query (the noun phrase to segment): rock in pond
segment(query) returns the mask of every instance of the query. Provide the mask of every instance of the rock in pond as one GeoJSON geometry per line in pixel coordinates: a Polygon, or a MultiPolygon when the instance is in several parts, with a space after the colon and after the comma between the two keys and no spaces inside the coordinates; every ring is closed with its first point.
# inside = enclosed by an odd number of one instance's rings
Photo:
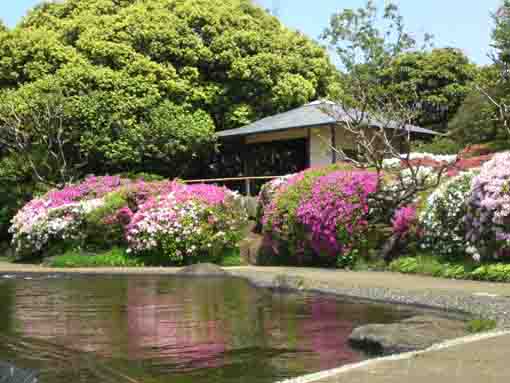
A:
{"type": "Polygon", "coordinates": [[[271,288],[278,290],[303,290],[305,287],[305,278],[298,276],[291,276],[283,274],[278,274],[280,275],[275,276],[272,282],[271,288]]]}
{"type": "Polygon", "coordinates": [[[370,353],[380,355],[387,355],[425,349],[435,344],[467,335],[466,325],[463,321],[430,316],[415,316],[397,323],[389,324],[374,324],[362,326],[355,329],[349,337],[349,342],[355,347],[370,353]]]}
{"type": "Polygon", "coordinates": [[[223,276],[230,275],[224,270],[219,266],[209,263],[198,263],[200,264],[195,264],[184,268],[178,272],[179,275],[196,276],[223,276]]]}

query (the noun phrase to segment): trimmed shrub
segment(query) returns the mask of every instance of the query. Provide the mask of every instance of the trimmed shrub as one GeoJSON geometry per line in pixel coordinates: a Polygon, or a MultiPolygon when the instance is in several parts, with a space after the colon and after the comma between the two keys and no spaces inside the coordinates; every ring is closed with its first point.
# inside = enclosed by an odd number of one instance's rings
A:
{"type": "Polygon", "coordinates": [[[278,186],[273,198],[264,211],[263,222],[264,233],[272,240],[276,251],[285,250],[292,263],[328,264],[332,265],[347,266],[355,262],[355,256],[367,238],[368,218],[369,212],[368,201],[371,194],[375,192],[378,180],[376,173],[364,171],[336,171],[331,168],[309,170],[292,176],[278,186]]]}
{"type": "Polygon", "coordinates": [[[18,258],[53,255],[75,248],[81,248],[87,251],[101,251],[117,246],[128,247],[128,251],[137,255],[151,254],[153,260],[175,264],[188,263],[203,257],[213,255],[218,258],[224,249],[237,246],[248,218],[239,197],[228,189],[205,185],[195,185],[191,186],[169,181],[148,182],[107,176],[109,177],[89,177],[82,183],[68,186],[61,190],[54,190],[30,202],[18,212],[10,229],[13,235],[13,242],[18,258]]]}
{"type": "Polygon", "coordinates": [[[482,166],[480,173],[473,180],[468,201],[468,212],[466,217],[467,231],[467,240],[473,245],[468,250],[476,260],[485,259],[501,259],[510,257],[510,152],[504,152],[495,155],[493,159],[482,166]]]}
{"type": "Polygon", "coordinates": [[[59,268],[82,268],[105,267],[141,267],[145,265],[138,259],[128,255],[124,249],[120,248],[114,248],[108,251],[90,255],[75,250],[69,251],[63,254],[50,259],[47,266],[59,268]]]}
{"type": "Polygon", "coordinates": [[[154,259],[155,257],[164,263],[180,265],[211,258],[219,258],[226,249],[235,247],[242,238],[244,228],[247,222],[247,214],[241,207],[241,197],[225,188],[206,185],[180,185],[167,195],[152,197],[145,202],[133,216],[131,221],[127,228],[127,236],[129,251],[139,255],[154,259]]]}
{"type": "Polygon", "coordinates": [[[437,255],[449,257],[466,256],[465,225],[464,218],[467,211],[467,206],[466,201],[471,189],[471,182],[475,176],[475,172],[465,172],[451,179],[437,188],[427,199],[422,212],[419,218],[422,235],[421,244],[422,248],[433,251],[437,255]]]}
{"type": "Polygon", "coordinates": [[[452,279],[461,279],[496,282],[510,282],[510,264],[498,263],[480,265],[474,261],[468,262],[447,262],[435,256],[419,256],[415,257],[406,257],[400,258],[392,262],[389,266],[389,270],[407,274],[414,274],[431,276],[452,279]]]}

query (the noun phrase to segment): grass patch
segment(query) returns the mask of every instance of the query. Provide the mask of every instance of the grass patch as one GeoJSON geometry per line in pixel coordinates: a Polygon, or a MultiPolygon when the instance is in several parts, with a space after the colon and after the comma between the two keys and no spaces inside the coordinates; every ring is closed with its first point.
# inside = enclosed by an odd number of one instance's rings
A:
{"type": "Polygon", "coordinates": [[[398,272],[408,274],[414,274],[453,279],[460,279],[484,281],[497,282],[510,282],[510,264],[504,263],[498,263],[478,264],[471,260],[457,261],[449,261],[429,255],[421,255],[413,257],[406,257],[400,258],[392,262],[388,267],[390,271],[398,272]]]}
{"type": "Polygon", "coordinates": [[[473,333],[471,334],[486,332],[495,329],[498,323],[494,320],[486,319],[473,319],[468,322],[466,326],[466,330],[470,333],[473,333]]]}
{"type": "Polygon", "coordinates": [[[49,259],[48,266],[58,268],[82,268],[105,267],[140,267],[145,265],[141,260],[128,255],[124,249],[118,248],[113,248],[111,250],[96,254],[87,254],[77,250],[68,251],[62,255],[49,259]]]}
{"type": "Polygon", "coordinates": [[[226,267],[230,267],[241,266],[245,265],[244,261],[242,259],[240,254],[240,250],[237,248],[235,249],[229,249],[223,256],[219,262],[219,266],[226,267]]]}
{"type": "MultiPolygon", "coordinates": [[[[117,247],[107,251],[96,253],[89,253],[78,250],[71,250],[61,255],[50,258],[45,261],[46,266],[58,268],[83,268],[106,267],[131,267],[160,266],[164,265],[163,259],[156,260],[148,258],[143,259],[132,256],[126,253],[125,249],[117,247]]],[[[224,267],[240,266],[245,265],[241,258],[239,249],[228,249],[220,259],[211,259],[210,261],[224,267]]],[[[206,258],[202,261],[208,261],[206,258]]]]}

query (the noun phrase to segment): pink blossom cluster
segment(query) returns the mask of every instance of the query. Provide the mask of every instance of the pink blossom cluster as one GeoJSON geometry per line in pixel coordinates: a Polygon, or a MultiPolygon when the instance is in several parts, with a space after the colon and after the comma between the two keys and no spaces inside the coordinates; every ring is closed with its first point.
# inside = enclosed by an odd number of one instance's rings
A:
{"type": "Polygon", "coordinates": [[[59,190],[52,190],[43,196],[32,200],[21,209],[13,219],[10,231],[13,235],[13,242],[15,249],[18,254],[26,252],[31,253],[40,251],[52,240],[64,240],[79,236],[79,226],[84,215],[104,204],[102,198],[107,194],[131,182],[116,176],[108,176],[100,177],[90,176],[81,183],[67,186],[59,190]]]}
{"type": "Polygon", "coordinates": [[[310,246],[317,254],[325,251],[333,255],[339,255],[350,250],[362,236],[368,224],[367,219],[369,211],[368,201],[370,195],[376,191],[378,181],[378,177],[375,173],[363,171],[336,171],[325,174],[312,169],[292,176],[279,186],[273,199],[266,207],[263,218],[264,231],[274,238],[282,240],[296,240],[299,248],[310,246]],[[293,238],[301,232],[300,226],[306,234],[304,238],[293,238]]]}
{"type": "Polygon", "coordinates": [[[87,218],[90,213],[106,205],[113,192],[120,193],[120,203],[125,203],[100,221],[100,225],[110,226],[114,225],[124,232],[132,252],[142,252],[160,246],[164,242],[165,251],[173,256],[183,251],[192,254],[223,244],[235,242],[246,217],[237,195],[226,188],[203,184],[187,185],[173,181],[146,182],[142,180],[133,181],[115,176],[96,177],[92,175],[79,184],[67,186],[60,190],[53,190],[25,205],[14,218],[10,230],[13,235],[13,243],[19,255],[30,255],[46,250],[51,243],[68,240],[86,242],[87,238],[87,218]],[[182,245],[175,245],[182,240],[182,245]]]}
{"type": "Polygon", "coordinates": [[[495,257],[507,255],[510,249],[510,152],[504,152],[495,155],[493,159],[483,165],[479,174],[474,179],[471,186],[471,192],[468,200],[469,208],[466,218],[467,230],[467,240],[472,244],[470,252],[476,260],[483,256],[488,257],[495,257]]]}
{"type": "Polygon", "coordinates": [[[411,229],[417,225],[418,219],[417,210],[414,205],[410,205],[401,208],[396,211],[392,220],[393,232],[403,236],[409,233],[411,229]]]}
{"type": "Polygon", "coordinates": [[[370,195],[376,191],[377,185],[377,174],[368,172],[349,172],[339,171],[318,178],[313,184],[311,194],[298,208],[297,215],[299,221],[311,234],[311,244],[315,250],[326,249],[333,255],[346,252],[360,237],[368,225],[367,218],[369,211],[368,200],[370,195]]]}
{"type": "Polygon", "coordinates": [[[127,228],[126,235],[130,252],[141,254],[156,252],[166,257],[175,263],[182,263],[190,259],[216,250],[235,245],[241,237],[241,232],[247,220],[246,214],[241,207],[239,196],[225,188],[208,185],[175,185],[174,190],[165,195],[153,196],[144,203],[133,216],[127,228]]]}

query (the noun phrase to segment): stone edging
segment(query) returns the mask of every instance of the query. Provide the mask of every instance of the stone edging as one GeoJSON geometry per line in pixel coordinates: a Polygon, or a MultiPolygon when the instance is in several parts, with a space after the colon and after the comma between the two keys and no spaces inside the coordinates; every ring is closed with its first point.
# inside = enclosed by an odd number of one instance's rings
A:
{"type": "Polygon", "coordinates": [[[416,356],[447,349],[458,346],[503,336],[510,335],[510,331],[496,331],[498,332],[493,332],[465,337],[445,342],[431,347],[425,350],[411,352],[379,358],[369,360],[354,364],[347,365],[337,368],[286,380],[277,382],[278,383],[310,383],[317,382],[321,380],[338,376],[351,371],[366,367],[373,366],[390,361],[407,360],[416,356]]]}

